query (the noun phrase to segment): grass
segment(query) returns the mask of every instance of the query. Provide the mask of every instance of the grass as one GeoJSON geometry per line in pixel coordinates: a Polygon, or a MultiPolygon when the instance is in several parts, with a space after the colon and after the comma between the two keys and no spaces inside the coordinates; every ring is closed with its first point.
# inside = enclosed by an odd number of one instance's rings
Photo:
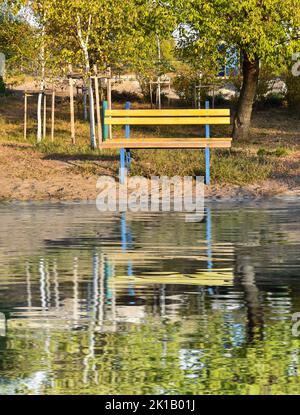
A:
{"type": "MultiPolygon", "coordinates": [[[[299,149],[300,139],[300,122],[293,114],[289,114],[286,110],[268,110],[255,114],[251,137],[247,142],[234,143],[232,150],[212,150],[212,183],[242,185],[257,183],[271,178],[283,170],[283,161],[294,156],[299,149]]],[[[111,150],[91,150],[89,146],[89,128],[87,123],[79,119],[76,123],[77,142],[75,146],[70,143],[70,137],[68,117],[68,102],[64,99],[58,104],[56,115],[55,139],[53,143],[48,138],[40,144],[36,144],[35,139],[36,126],[35,117],[35,103],[32,97],[29,102],[28,139],[24,142],[23,131],[23,107],[22,96],[0,96],[0,142],[11,142],[31,145],[34,150],[42,153],[44,158],[70,161],[70,169],[84,175],[101,174],[101,163],[107,163],[111,168],[113,174],[117,174],[118,166],[118,152],[111,150]]],[[[149,177],[153,175],[181,176],[188,175],[204,175],[204,152],[196,150],[134,150],[131,174],[149,177]]],[[[172,126],[170,127],[136,127],[132,129],[132,137],[160,136],[171,137],[200,136],[204,133],[193,126],[172,126]]],[[[230,135],[230,128],[226,126],[217,126],[212,129],[212,133],[215,137],[230,135]]],[[[114,129],[114,136],[123,136],[122,128],[118,127],[114,129]]]]}
{"type": "MultiPolygon", "coordinates": [[[[222,183],[238,185],[242,185],[251,184],[271,177],[274,166],[274,160],[269,157],[260,157],[256,155],[250,154],[246,151],[232,149],[234,150],[213,150],[211,160],[211,175],[212,183],[222,183]]],[[[204,152],[195,150],[186,150],[182,151],[174,150],[166,154],[166,151],[158,150],[147,151],[142,150],[134,152],[133,157],[135,161],[132,168],[132,174],[149,177],[157,175],[175,176],[173,175],[185,176],[189,175],[196,176],[204,176],[205,172],[204,167],[204,152]]]]}

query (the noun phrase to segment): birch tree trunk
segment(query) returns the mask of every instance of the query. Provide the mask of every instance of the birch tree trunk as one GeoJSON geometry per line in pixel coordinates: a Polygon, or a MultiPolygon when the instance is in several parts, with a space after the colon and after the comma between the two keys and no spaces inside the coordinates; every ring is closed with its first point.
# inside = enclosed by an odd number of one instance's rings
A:
{"type": "Polygon", "coordinates": [[[97,145],[96,143],[95,128],[94,102],[93,90],[90,75],[90,62],[88,48],[89,41],[89,37],[91,26],[92,18],[90,14],[88,25],[87,33],[85,37],[83,36],[80,17],[81,16],[77,15],[77,32],[81,47],[84,55],[85,65],[85,72],[87,83],[88,92],[89,98],[89,102],[90,124],[90,144],[92,149],[96,149],[97,145]]]}
{"type": "Polygon", "coordinates": [[[43,125],[42,116],[42,104],[43,96],[45,88],[45,39],[44,41],[45,35],[45,28],[43,25],[42,32],[42,44],[40,53],[41,67],[42,65],[41,71],[41,75],[40,92],[38,97],[37,116],[37,121],[38,125],[37,132],[37,141],[39,144],[42,140],[43,128],[42,123],[43,125]]]}

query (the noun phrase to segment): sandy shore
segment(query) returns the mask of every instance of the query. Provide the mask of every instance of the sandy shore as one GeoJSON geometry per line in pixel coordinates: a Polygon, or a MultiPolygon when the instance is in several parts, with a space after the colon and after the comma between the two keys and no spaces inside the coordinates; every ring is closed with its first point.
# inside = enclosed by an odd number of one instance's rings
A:
{"type": "MultiPolygon", "coordinates": [[[[97,174],[88,174],[82,169],[80,160],[50,158],[27,145],[22,144],[0,143],[0,200],[5,201],[80,201],[95,200],[98,193],[96,186],[97,181],[100,175],[115,176],[118,166],[118,160],[108,160],[94,161],[97,165],[97,174]]],[[[205,197],[216,200],[241,200],[277,197],[300,198],[300,186],[296,188],[294,180],[290,183],[281,179],[275,179],[245,186],[225,185],[215,185],[205,188],[205,197]]]]}

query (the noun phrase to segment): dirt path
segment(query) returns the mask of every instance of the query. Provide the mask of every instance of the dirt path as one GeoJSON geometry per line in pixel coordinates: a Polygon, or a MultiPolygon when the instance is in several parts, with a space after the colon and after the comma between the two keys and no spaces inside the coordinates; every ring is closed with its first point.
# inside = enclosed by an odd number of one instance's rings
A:
{"type": "MultiPolygon", "coordinates": [[[[61,160],[49,159],[43,154],[38,152],[27,145],[6,143],[0,143],[0,200],[84,200],[95,199],[97,195],[96,182],[99,176],[90,174],[84,175],[75,172],[80,169],[80,162],[69,160],[61,160]]],[[[101,162],[100,174],[107,175],[111,175],[108,162],[101,162]]]]}

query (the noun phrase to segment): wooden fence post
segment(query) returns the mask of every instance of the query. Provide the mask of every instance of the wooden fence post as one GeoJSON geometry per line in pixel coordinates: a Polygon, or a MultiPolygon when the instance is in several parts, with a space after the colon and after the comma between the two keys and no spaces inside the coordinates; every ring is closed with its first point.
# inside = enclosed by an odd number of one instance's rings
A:
{"type": "Polygon", "coordinates": [[[42,140],[42,120],[41,113],[42,103],[43,91],[40,91],[38,95],[37,115],[37,121],[38,125],[37,132],[37,143],[40,143],[42,140]]]}
{"type": "Polygon", "coordinates": [[[55,91],[53,87],[52,94],[52,99],[51,116],[51,140],[53,143],[54,139],[54,135],[55,119],[55,91]]]}
{"type": "Polygon", "coordinates": [[[83,111],[84,119],[86,122],[88,118],[87,111],[87,93],[86,80],[83,81],[83,86],[82,90],[83,94],[83,111]]]}
{"type": "Polygon", "coordinates": [[[28,100],[28,96],[26,90],[24,93],[24,140],[27,140],[27,114],[28,100]]]}
{"type": "Polygon", "coordinates": [[[90,123],[90,141],[91,147],[93,150],[97,148],[95,133],[95,116],[94,99],[93,92],[92,77],[91,79],[90,77],[88,87],[89,99],[89,103],[90,123]]]}
{"type": "Polygon", "coordinates": [[[71,140],[73,145],[75,145],[76,144],[75,127],[74,105],[74,95],[73,84],[73,80],[70,76],[69,80],[69,84],[70,100],[70,113],[71,131],[71,140]]]}
{"type": "Polygon", "coordinates": [[[46,137],[47,120],[47,96],[45,91],[44,90],[44,95],[43,106],[44,104],[43,113],[43,139],[47,138],[46,137]]]}
{"type": "Polygon", "coordinates": [[[100,148],[102,141],[102,128],[101,121],[100,104],[99,89],[98,74],[97,67],[96,64],[94,68],[95,74],[95,86],[96,106],[97,124],[98,140],[98,144],[100,148]]]}

